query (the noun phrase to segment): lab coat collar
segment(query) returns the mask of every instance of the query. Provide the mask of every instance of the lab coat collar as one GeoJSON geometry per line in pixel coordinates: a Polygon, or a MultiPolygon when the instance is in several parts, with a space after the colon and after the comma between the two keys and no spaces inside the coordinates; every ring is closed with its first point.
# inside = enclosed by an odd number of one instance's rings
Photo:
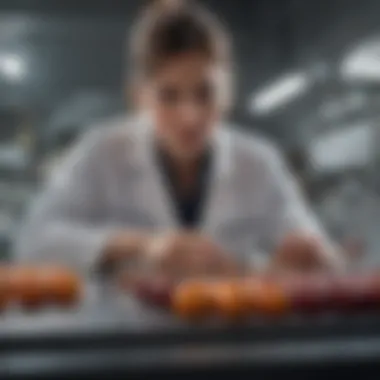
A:
{"type": "MultiPolygon", "coordinates": [[[[134,137],[138,147],[138,149],[134,149],[133,156],[134,166],[139,170],[148,169],[152,167],[151,163],[155,161],[153,147],[154,131],[152,125],[144,119],[137,119],[134,128],[134,137]]],[[[217,125],[212,139],[212,143],[215,153],[215,161],[214,172],[217,180],[221,180],[228,177],[231,172],[232,152],[231,141],[231,137],[225,125],[217,125]]]]}

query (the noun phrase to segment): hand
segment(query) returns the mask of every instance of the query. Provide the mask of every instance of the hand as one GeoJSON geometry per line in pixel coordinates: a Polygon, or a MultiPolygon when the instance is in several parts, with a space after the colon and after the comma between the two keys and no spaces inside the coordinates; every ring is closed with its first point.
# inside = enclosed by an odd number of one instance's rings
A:
{"type": "Polygon", "coordinates": [[[138,231],[118,231],[108,239],[99,262],[99,268],[103,271],[107,271],[115,269],[115,267],[119,267],[119,264],[123,262],[134,263],[140,259],[145,246],[150,237],[150,235],[146,233],[138,231]]]}
{"type": "Polygon", "coordinates": [[[181,232],[179,233],[169,233],[153,236],[147,240],[144,248],[143,259],[148,267],[152,268],[154,272],[162,274],[171,278],[180,278],[192,276],[209,276],[232,275],[238,272],[237,266],[233,262],[223,250],[222,248],[205,236],[197,233],[189,232],[181,232]]]}
{"type": "Polygon", "coordinates": [[[275,256],[270,267],[270,271],[279,272],[298,272],[309,273],[325,271],[334,271],[342,269],[344,267],[343,263],[340,259],[338,252],[333,252],[331,248],[326,245],[322,240],[317,237],[301,233],[295,233],[287,235],[275,253],[275,256]]]}

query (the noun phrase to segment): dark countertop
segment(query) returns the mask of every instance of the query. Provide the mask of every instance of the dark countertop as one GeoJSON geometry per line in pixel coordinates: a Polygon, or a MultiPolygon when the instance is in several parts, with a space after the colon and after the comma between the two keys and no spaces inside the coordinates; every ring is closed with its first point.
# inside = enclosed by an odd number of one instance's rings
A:
{"type": "Polygon", "coordinates": [[[214,321],[203,325],[191,326],[181,322],[166,313],[143,306],[129,297],[115,294],[112,290],[90,286],[87,297],[78,310],[47,310],[43,312],[21,313],[14,309],[0,318],[0,379],[25,379],[41,377],[56,379],[79,374],[83,377],[95,374],[145,375],[180,371],[184,374],[211,371],[210,373],[230,373],[234,377],[241,371],[254,372],[267,375],[288,370],[299,373],[320,370],[323,377],[326,370],[338,366],[352,374],[352,367],[361,368],[361,379],[364,375],[363,368],[369,368],[380,364],[380,318],[376,315],[338,317],[334,316],[322,316],[310,318],[289,318],[285,320],[257,320],[243,326],[223,326],[214,321]]]}

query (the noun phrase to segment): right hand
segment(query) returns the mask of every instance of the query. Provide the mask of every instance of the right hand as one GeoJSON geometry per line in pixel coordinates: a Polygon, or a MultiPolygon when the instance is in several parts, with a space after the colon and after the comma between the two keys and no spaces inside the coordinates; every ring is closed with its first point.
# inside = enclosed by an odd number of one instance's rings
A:
{"type": "Polygon", "coordinates": [[[171,233],[161,234],[148,238],[144,246],[143,255],[142,259],[147,267],[153,269],[153,272],[160,273],[169,278],[181,278],[193,276],[209,276],[232,275],[237,274],[238,268],[225,251],[214,242],[205,236],[197,233],[189,232],[180,232],[178,233],[171,233]]]}

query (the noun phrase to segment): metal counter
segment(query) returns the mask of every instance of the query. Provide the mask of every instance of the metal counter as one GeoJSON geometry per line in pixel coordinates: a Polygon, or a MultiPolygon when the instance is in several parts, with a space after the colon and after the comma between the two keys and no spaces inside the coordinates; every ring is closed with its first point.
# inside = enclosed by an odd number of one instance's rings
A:
{"type": "Polygon", "coordinates": [[[14,309],[0,318],[0,379],[32,379],[36,378],[57,379],[78,376],[82,379],[95,375],[134,376],[142,378],[160,375],[194,375],[204,373],[230,375],[234,377],[254,374],[270,378],[287,373],[300,378],[315,376],[324,377],[334,369],[350,374],[360,370],[361,379],[376,367],[380,367],[380,317],[376,315],[338,317],[334,316],[322,316],[310,318],[289,318],[285,320],[255,320],[245,324],[227,327],[215,321],[196,326],[183,323],[166,313],[151,309],[140,304],[128,296],[117,294],[110,288],[92,287],[80,308],[76,310],[47,310],[39,312],[21,313],[14,309]]]}

